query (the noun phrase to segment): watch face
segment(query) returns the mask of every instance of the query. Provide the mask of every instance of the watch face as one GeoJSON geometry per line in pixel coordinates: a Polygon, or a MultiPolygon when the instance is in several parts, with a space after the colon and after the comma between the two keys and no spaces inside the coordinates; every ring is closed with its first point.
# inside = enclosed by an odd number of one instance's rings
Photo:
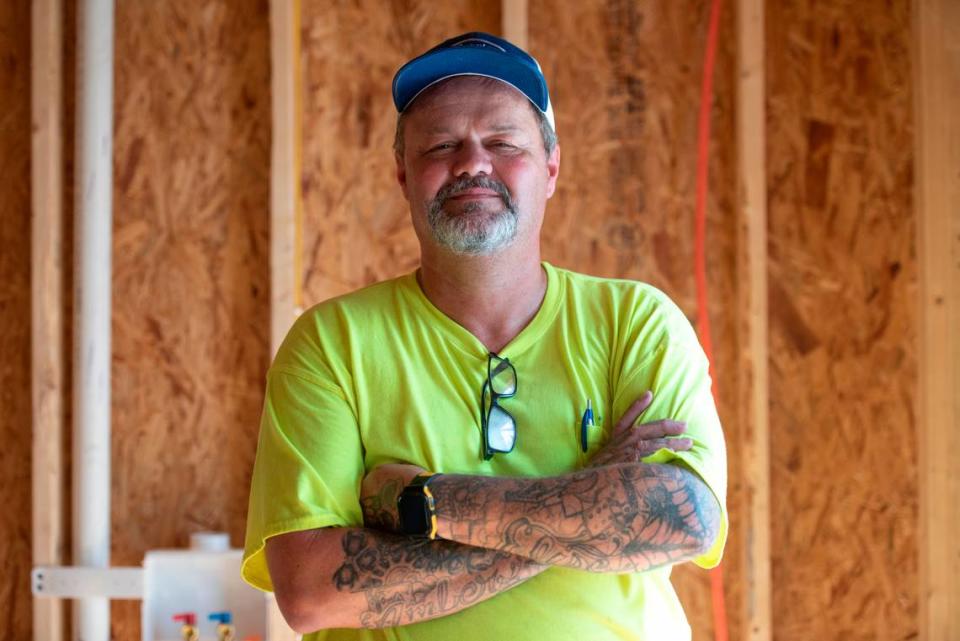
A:
{"type": "Polygon", "coordinates": [[[398,509],[401,525],[401,531],[406,534],[420,535],[430,533],[431,527],[428,512],[426,505],[426,497],[421,494],[412,494],[403,493],[398,499],[398,509]]]}

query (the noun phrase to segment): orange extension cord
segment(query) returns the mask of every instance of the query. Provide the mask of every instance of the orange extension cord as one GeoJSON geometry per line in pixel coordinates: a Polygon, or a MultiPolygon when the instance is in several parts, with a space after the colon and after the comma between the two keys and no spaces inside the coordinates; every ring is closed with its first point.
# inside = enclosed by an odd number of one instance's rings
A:
{"type": "MultiPolygon", "coordinates": [[[[703,72],[698,128],[696,175],[695,236],[695,275],[697,310],[697,331],[708,360],[714,400],[718,402],[719,392],[713,365],[713,351],[708,310],[705,239],[706,233],[706,204],[708,189],[708,158],[710,134],[710,118],[712,98],[712,81],[716,55],[721,4],[721,0],[712,0],[711,6],[703,72]]],[[[710,571],[714,633],[716,641],[728,641],[728,628],[723,583],[722,564],[710,571]]]]}

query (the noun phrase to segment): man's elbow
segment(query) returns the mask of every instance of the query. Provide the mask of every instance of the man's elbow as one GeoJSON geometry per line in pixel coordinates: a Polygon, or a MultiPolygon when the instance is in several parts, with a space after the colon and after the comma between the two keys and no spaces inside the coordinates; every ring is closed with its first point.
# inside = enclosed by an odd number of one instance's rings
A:
{"type": "Polygon", "coordinates": [[[720,504],[716,496],[700,475],[684,463],[680,462],[657,467],[682,492],[684,506],[682,519],[685,524],[683,528],[684,538],[685,560],[691,560],[709,552],[713,547],[720,533],[722,516],[720,504]]]}
{"type": "Polygon", "coordinates": [[[342,620],[343,609],[335,606],[337,594],[332,584],[326,589],[322,581],[318,581],[318,576],[325,572],[315,564],[303,562],[306,555],[297,545],[305,533],[293,533],[268,540],[266,550],[268,566],[278,607],[288,626],[300,635],[327,628],[346,627],[347,622],[342,620]]]}
{"type": "Polygon", "coordinates": [[[299,634],[306,634],[322,629],[352,627],[357,627],[344,617],[345,609],[336,607],[334,594],[328,594],[321,590],[297,588],[288,582],[275,580],[274,584],[276,601],[279,609],[289,627],[299,634]]]}
{"type": "Polygon", "coordinates": [[[277,593],[277,604],[285,622],[294,632],[301,635],[316,631],[321,628],[315,623],[312,613],[298,604],[291,601],[289,597],[282,597],[277,593]]]}
{"type": "Polygon", "coordinates": [[[699,525],[699,531],[696,537],[696,557],[708,553],[713,547],[720,533],[721,525],[721,509],[717,498],[705,483],[696,476],[697,489],[694,499],[699,525]]]}
{"type": "Polygon", "coordinates": [[[272,577],[274,585],[274,595],[281,614],[289,627],[300,635],[315,631],[322,627],[317,607],[320,603],[317,599],[311,598],[303,588],[297,586],[297,582],[295,578],[279,572],[272,577]]]}

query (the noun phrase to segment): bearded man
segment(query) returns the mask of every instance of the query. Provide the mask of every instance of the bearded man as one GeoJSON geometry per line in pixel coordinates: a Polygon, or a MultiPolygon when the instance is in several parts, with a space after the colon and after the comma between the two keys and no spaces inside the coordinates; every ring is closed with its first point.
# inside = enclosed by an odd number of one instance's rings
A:
{"type": "Polygon", "coordinates": [[[285,619],[308,639],[690,639],[690,630],[669,578],[671,566],[689,561],[708,568],[719,562],[726,536],[726,459],[722,432],[710,389],[708,363],[687,319],[665,294],[644,283],[583,276],[541,261],[540,236],[547,202],[556,189],[561,157],[546,83],[536,60],[507,41],[480,32],[449,39],[403,66],[394,77],[393,96],[399,114],[395,144],[396,172],[421,249],[421,265],[417,271],[317,305],[298,318],[270,368],[250,502],[243,577],[257,588],[273,590],[285,619]]]}

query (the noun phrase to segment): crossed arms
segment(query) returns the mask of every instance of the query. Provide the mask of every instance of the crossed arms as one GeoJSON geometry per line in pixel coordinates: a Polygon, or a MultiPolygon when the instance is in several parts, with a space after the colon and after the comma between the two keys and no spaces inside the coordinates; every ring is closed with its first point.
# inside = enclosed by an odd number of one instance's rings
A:
{"type": "Polygon", "coordinates": [[[653,397],[648,391],[619,420],[610,441],[592,460],[593,467],[566,475],[544,478],[506,478],[448,475],[437,478],[430,486],[437,501],[439,538],[436,542],[397,536],[396,495],[421,470],[412,466],[392,465],[377,468],[364,481],[361,494],[365,528],[327,528],[284,534],[267,540],[267,560],[279,606],[291,627],[303,632],[332,627],[381,627],[404,625],[457,612],[519,584],[554,565],[596,572],[635,572],[692,559],[709,549],[717,534],[721,517],[717,500],[699,477],[681,466],[645,464],[640,459],[664,446],[677,450],[690,449],[690,439],[676,438],[685,429],[682,423],[664,420],[632,427],[653,397]]]}

